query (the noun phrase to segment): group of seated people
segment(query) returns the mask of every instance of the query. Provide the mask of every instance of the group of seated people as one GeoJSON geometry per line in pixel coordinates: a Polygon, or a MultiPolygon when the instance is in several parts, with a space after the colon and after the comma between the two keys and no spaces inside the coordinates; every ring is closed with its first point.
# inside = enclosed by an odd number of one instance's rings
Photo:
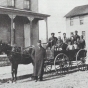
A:
{"type": "Polygon", "coordinates": [[[75,31],[75,35],[72,31],[70,37],[68,38],[66,37],[66,33],[63,33],[63,37],[62,39],[60,35],[57,39],[57,37],[55,37],[55,33],[51,33],[51,36],[48,41],[48,48],[49,46],[51,50],[53,47],[57,47],[61,50],[69,50],[80,49],[84,49],[86,45],[85,42],[85,40],[84,35],[79,36],[78,33],[78,31],[75,31]]]}

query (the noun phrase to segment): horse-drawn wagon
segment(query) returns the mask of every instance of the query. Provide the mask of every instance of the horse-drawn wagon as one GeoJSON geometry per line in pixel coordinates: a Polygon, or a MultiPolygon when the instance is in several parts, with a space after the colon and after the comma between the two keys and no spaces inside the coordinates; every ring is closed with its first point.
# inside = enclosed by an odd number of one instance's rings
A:
{"type": "MultiPolygon", "coordinates": [[[[85,67],[86,65],[85,66],[86,55],[87,51],[85,49],[81,49],[67,50],[61,50],[57,47],[55,45],[53,49],[48,49],[47,47],[46,52],[46,58],[44,64],[45,71],[51,71],[53,67],[54,67],[53,71],[54,69],[57,73],[63,71],[69,71],[69,69],[71,70],[73,66],[73,62],[75,61],[76,62],[75,66],[79,69],[81,68],[79,67],[85,67]]],[[[0,42],[2,43],[0,43],[0,48],[1,52],[2,52],[6,53],[11,63],[11,66],[12,70],[11,68],[12,74],[12,81],[15,79],[16,81],[17,77],[17,72],[18,64],[27,64],[32,63],[33,65],[33,59],[31,55],[31,51],[33,48],[34,47],[30,47],[32,48],[28,47],[29,48],[27,52],[26,51],[22,51],[26,49],[21,50],[19,47],[15,47],[15,49],[11,48],[13,47],[5,43],[0,42]],[[15,78],[14,77],[15,74],[15,78]]]]}
{"type": "Polygon", "coordinates": [[[53,71],[54,69],[57,73],[63,71],[68,71],[72,69],[74,67],[79,68],[77,69],[82,69],[82,67],[85,71],[86,69],[86,65],[85,64],[87,51],[85,49],[81,49],[67,50],[59,50],[59,48],[58,47],[54,47],[54,50],[50,49],[47,49],[46,52],[47,56],[46,54],[46,59],[44,63],[45,65],[45,71],[48,72],[46,71],[51,71],[53,66],[53,71]]]}

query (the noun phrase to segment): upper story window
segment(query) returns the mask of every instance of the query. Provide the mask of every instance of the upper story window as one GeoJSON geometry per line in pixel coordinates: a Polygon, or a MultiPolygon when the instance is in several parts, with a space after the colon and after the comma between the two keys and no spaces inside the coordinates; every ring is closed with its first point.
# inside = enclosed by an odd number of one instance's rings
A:
{"type": "Polygon", "coordinates": [[[83,25],[84,23],[84,19],[83,18],[85,17],[81,16],[79,17],[80,25],[83,25]]]}
{"type": "Polygon", "coordinates": [[[24,9],[30,9],[30,0],[24,0],[24,9]]]}
{"type": "Polygon", "coordinates": [[[73,26],[73,18],[70,18],[70,26],[73,26]]]}
{"type": "Polygon", "coordinates": [[[15,0],[7,0],[7,3],[9,7],[15,7],[15,0]]]}
{"type": "Polygon", "coordinates": [[[82,35],[85,36],[85,31],[82,31],[82,35]]]}

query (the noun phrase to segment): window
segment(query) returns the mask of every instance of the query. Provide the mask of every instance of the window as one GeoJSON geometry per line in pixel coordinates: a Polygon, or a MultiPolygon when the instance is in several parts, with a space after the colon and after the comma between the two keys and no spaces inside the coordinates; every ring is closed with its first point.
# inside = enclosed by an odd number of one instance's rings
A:
{"type": "Polygon", "coordinates": [[[80,25],[83,25],[84,23],[84,21],[83,16],[81,16],[79,17],[80,25]]]}
{"type": "Polygon", "coordinates": [[[73,18],[70,18],[70,26],[73,26],[73,18]]]}
{"type": "Polygon", "coordinates": [[[83,23],[83,19],[80,20],[80,25],[84,24],[83,23]]]}
{"type": "Polygon", "coordinates": [[[85,31],[82,31],[82,35],[85,36],[85,31]]]}
{"type": "Polygon", "coordinates": [[[13,7],[15,7],[15,0],[7,0],[7,2],[8,6],[13,7]]]}
{"type": "Polygon", "coordinates": [[[24,9],[30,9],[30,0],[24,0],[24,9]]]}

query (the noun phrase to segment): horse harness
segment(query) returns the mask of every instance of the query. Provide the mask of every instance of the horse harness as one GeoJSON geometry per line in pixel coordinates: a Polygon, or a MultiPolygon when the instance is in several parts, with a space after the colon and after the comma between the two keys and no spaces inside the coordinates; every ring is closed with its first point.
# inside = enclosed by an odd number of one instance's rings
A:
{"type": "MultiPolygon", "coordinates": [[[[27,47],[26,49],[22,50],[21,47],[12,47],[12,49],[11,53],[15,55],[19,54],[21,57],[22,58],[24,58],[25,55],[25,58],[29,58],[30,55],[29,50],[25,50],[31,47],[27,47]]],[[[8,49],[8,51],[9,51],[9,50],[8,49]]]]}

